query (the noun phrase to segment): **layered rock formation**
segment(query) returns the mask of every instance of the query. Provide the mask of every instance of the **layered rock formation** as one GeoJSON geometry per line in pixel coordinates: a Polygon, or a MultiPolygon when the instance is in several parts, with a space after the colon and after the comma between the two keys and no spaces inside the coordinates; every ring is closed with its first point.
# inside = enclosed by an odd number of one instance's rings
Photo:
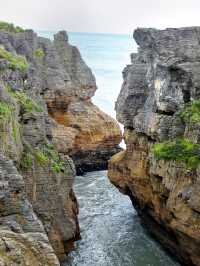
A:
{"type": "Polygon", "coordinates": [[[52,69],[46,75],[51,77],[47,82],[44,93],[44,97],[46,101],[49,113],[54,120],[59,124],[53,130],[53,141],[58,151],[70,155],[73,159],[76,167],[77,173],[81,173],[88,171],[103,169],[107,169],[107,162],[110,157],[119,151],[119,144],[121,140],[121,133],[118,124],[110,117],[103,112],[91,102],[91,98],[97,89],[95,79],[90,69],[85,64],[81,57],[79,52],[76,47],[71,46],[68,42],[67,36],[65,32],[61,32],[54,36],[54,45],[57,53],[48,55],[57,57],[58,65],[52,65],[47,61],[48,65],[52,69]],[[56,70],[61,75],[53,75],[53,80],[51,72],[56,70]],[[65,70],[63,73],[59,69],[65,70]]]}
{"type": "Polygon", "coordinates": [[[0,265],[31,265],[35,266],[52,265],[60,265],[56,256],[50,244],[42,223],[35,214],[31,205],[27,199],[25,192],[25,188],[23,178],[18,172],[11,161],[0,155],[0,265]]]}
{"type": "Polygon", "coordinates": [[[144,223],[161,243],[185,265],[200,265],[200,170],[199,164],[200,156],[199,147],[200,137],[200,111],[199,107],[200,75],[200,27],[186,28],[161,30],[151,29],[137,29],[134,33],[134,38],[139,46],[138,53],[131,55],[132,64],[127,66],[123,72],[124,82],[116,104],[116,108],[118,120],[124,125],[125,131],[124,136],[126,144],[126,150],[114,156],[109,163],[109,177],[112,183],[118,187],[120,191],[129,195],[144,223]]]}
{"type": "Polygon", "coordinates": [[[56,34],[53,41],[39,37],[31,30],[20,30],[16,32],[0,31],[0,182],[1,193],[0,200],[0,261],[2,265],[59,265],[58,258],[61,262],[66,259],[66,255],[73,247],[73,242],[79,238],[79,229],[77,217],[78,211],[78,205],[72,188],[75,175],[75,167],[69,155],[73,157],[78,170],[83,168],[84,170],[102,167],[108,157],[118,150],[121,134],[118,126],[115,121],[99,110],[90,100],[96,89],[95,80],[90,70],[83,61],[77,49],[69,44],[66,32],[60,32],[56,34]]]}

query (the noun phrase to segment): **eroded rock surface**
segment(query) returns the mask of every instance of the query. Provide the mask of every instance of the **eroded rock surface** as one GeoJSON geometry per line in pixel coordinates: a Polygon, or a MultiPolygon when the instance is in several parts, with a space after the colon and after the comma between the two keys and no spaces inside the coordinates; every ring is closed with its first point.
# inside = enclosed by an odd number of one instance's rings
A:
{"type": "MultiPolygon", "coordinates": [[[[44,236],[49,244],[49,249],[53,249],[58,258],[62,261],[66,259],[66,255],[73,247],[73,243],[79,236],[79,229],[77,217],[78,211],[78,205],[72,188],[75,175],[75,168],[72,161],[67,154],[59,153],[53,145],[53,139],[52,128],[58,124],[49,116],[43,93],[46,83],[44,76],[47,77],[47,72],[52,70],[43,63],[47,51],[43,48],[42,43],[51,49],[55,49],[49,40],[40,38],[32,31],[27,31],[17,34],[0,31],[0,37],[1,52],[0,65],[1,70],[0,77],[0,130],[1,128],[0,149],[1,153],[8,158],[12,159],[16,166],[24,181],[24,189],[30,206],[32,205],[35,216],[44,228],[44,236]],[[27,65],[26,69],[20,65],[19,55],[23,56],[27,60],[27,65]],[[3,58],[8,50],[9,54],[3,58]]],[[[24,236],[13,236],[13,245],[16,245],[15,249],[21,248],[17,246],[17,239],[24,236]]],[[[28,239],[27,241],[27,248],[25,240],[22,254],[29,249],[28,239]]],[[[60,83],[56,79],[56,73],[52,73],[51,77],[54,81],[60,83]]],[[[50,59],[52,66],[56,60],[53,56],[50,59]]],[[[35,245],[40,245],[40,240],[35,239],[35,245]]],[[[34,227],[30,230],[37,233],[34,227]]],[[[54,265],[54,262],[45,265],[54,265]]],[[[38,265],[44,265],[40,261],[38,265]]],[[[65,72],[60,68],[60,72],[65,72]]],[[[4,219],[8,219],[6,215],[4,219]]]]}
{"type": "Polygon", "coordinates": [[[126,150],[114,156],[109,162],[109,178],[122,192],[128,194],[141,217],[144,223],[161,243],[185,265],[200,265],[200,215],[199,211],[200,195],[200,175],[199,166],[194,169],[188,168],[184,163],[173,160],[158,160],[152,150],[156,143],[171,142],[178,138],[187,139],[193,143],[199,143],[200,126],[197,117],[199,112],[187,115],[194,115],[194,121],[187,121],[180,115],[187,106],[192,104],[199,100],[200,78],[200,28],[196,27],[186,28],[161,30],[140,28],[134,31],[134,38],[139,46],[138,53],[131,55],[132,63],[124,69],[124,82],[116,106],[118,120],[125,126],[124,138],[127,146],[126,150]]]}
{"type": "Polygon", "coordinates": [[[4,156],[0,155],[0,265],[11,266],[17,265],[26,266],[30,265],[37,266],[49,266],[49,265],[53,266],[60,265],[56,256],[50,244],[43,225],[34,212],[32,207],[27,198],[25,191],[25,186],[23,178],[18,172],[11,160],[6,159],[4,156]]]}
{"type": "Polygon", "coordinates": [[[10,159],[15,173],[22,184],[12,190],[12,179],[15,175],[7,175],[4,160],[0,160],[0,168],[5,176],[2,180],[4,185],[4,178],[7,186],[2,188],[5,194],[8,188],[8,196],[0,198],[0,219],[2,219],[2,226],[0,242],[0,262],[4,265],[59,265],[58,259],[62,261],[67,259],[67,253],[73,249],[73,242],[80,237],[78,221],[78,204],[73,191],[73,183],[76,173],[76,168],[78,173],[89,170],[106,168],[109,157],[120,150],[118,145],[121,140],[121,133],[118,125],[115,121],[92,104],[91,99],[97,89],[94,76],[83,60],[77,48],[69,44],[67,34],[64,30],[56,34],[53,41],[38,36],[31,30],[14,33],[1,30],[0,35],[0,155],[6,160],[10,159]],[[3,203],[12,213],[4,213],[4,207],[3,203]]]}
{"type": "Polygon", "coordinates": [[[54,36],[54,44],[59,62],[59,66],[51,65],[47,59],[46,64],[52,68],[50,72],[46,74],[51,78],[47,78],[47,87],[44,93],[44,97],[46,101],[49,113],[54,120],[59,124],[53,130],[53,141],[57,149],[64,154],[70,154],[74,161],[78,173],[106,168],[108,159],[120,150],[119,145],[121,141],[121,132],[119,126],[116,121],[102,111],[91,102],[91,98],[97,89],[95,79],[91,71],[86,65],[82,59],[80,54],[76,47],[71,46],[68,42],[66,32],[60,32],[54,36]],[[59,82],[55,83],[55,79],[52,80],[52,72],[57,67],[61,68],[64,72],[59,78],[59,82]]]}

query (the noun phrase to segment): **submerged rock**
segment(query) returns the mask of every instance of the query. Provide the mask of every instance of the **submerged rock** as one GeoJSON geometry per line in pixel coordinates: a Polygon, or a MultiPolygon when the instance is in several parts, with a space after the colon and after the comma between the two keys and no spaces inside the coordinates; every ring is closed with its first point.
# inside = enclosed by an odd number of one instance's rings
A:
{"type": "Polygon", "coordinates": [[[125,126],[125,134],[126,150],[114,156],[109,163],[109,177],[112,183],[116,185],[122,193],[128,194],[141,217],[144,224],[149,228],[151,233],[174,255],[185,265],[200,265],[200,223],[199,204],[200,200],[199,167],[199,141],[200,123],[197,106],[199,101],[200,75],[200,27],[195,27],[186,28],[161,30],[140,28],[134,31],[134,37],[139,47],[137,54],[132,54],[132,64],[124,69],[124,82],[116,104],[117,118],[125,126]],[[172,150],[166,156],[167,147],[172,150]],[[184,149],[180,146],[176,143],[183,143],[184,149]]]}

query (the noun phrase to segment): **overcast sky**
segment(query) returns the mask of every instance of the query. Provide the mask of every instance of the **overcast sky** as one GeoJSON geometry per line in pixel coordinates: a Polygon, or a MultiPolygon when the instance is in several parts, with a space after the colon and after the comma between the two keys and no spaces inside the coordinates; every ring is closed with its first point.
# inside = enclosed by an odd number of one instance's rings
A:
{"type": "Polygon", "coordinates": [[[0,0],[0,20],[10,21],[27,28],[32,28],[38,30],[56,30],[65,29],[69,31],[84,32],[99,32],[122,33],[131,33],[135,27],[154,27],[158,28],[175,27],[200,25],[200,0],[0,0]]]}

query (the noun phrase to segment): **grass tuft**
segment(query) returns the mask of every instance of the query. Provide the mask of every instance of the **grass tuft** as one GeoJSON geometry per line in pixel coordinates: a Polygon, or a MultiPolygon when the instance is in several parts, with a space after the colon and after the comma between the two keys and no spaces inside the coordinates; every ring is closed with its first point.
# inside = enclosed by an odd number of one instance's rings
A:
{"type": "Polygon", "coordinates": [[[40,48],[36,49],[34,52],[34,56],[38,58],[43,58],[45,55],[44,51],[40,48]]]}
{"type": "Polygon", "coordinates": [[[154,155],[157,160],[168,160],[166,161],[172,160],[185,163],[186,167],[190,169],[194,170],[199,166],[200,162],[200,146],[199,144],[195,144],[189,140],[187,139],[181,138],[183,139],[177,139],[173,141],[168,141],[154,144],[153,148],[152,149],[154,155]]]}
{"type": "Polygon", "coordinates": [[[186,105],[182,112],[180,112],[180,116],[185,122],[192,123],[199,123],[200,121],[200,100],[196,100],[196,101],[190,103],[186,105]]]}
{"type": "Polygon", "coordinates": [[[53,145],[49,144],[48,144],[43,147],[39,149],[35,150],[32,147],[28,146],[22,158],[20,163],[20,167],[23,169],[29,169],[33,167],[34,160],[39,166],[44,167],[50,165],[52,171],[56,173],[58,173],[65,172],[66,168],[63,161],[61,159],[58,152],[54,149],[53,145]]]}
{"type": "Polygon", "coordinates": [[[10,93],[20,104],[23,108],[25,112],[29,112],[29,113],[34,111],[37,112],[43,112],[43,108],[28,96],[27,97],[26,93],[19,91],[15,91],[17,92],[10,92],[10,93]]]}
{"type": "Polygon", "coordinates": [[[1,120],[5,120],[11,118],[13,110],[13,106],[12,106],[9,104],[5,102],[1,101],[0,102],[0,118],[1,120]]]}
{"type": "Polygon", "coordinates": [[[9,63],[8,67],[11,69],[16,70],[20,70],[22,72],[27,72],[28,68],[28,64],[26,58],[24,56],[18,55],[14,55],[6,50],[5,49],[4,47],[0,46],[0,58],[7,60],[9,63]]]}

